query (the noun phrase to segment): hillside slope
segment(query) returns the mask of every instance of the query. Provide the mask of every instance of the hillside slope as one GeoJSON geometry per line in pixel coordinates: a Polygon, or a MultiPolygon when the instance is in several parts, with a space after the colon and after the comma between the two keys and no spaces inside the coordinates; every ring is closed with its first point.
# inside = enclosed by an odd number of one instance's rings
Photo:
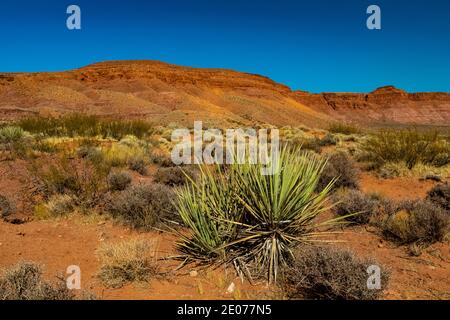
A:
{"type": "Polygon", "coordinates": [[[95,114],[128,118],[139,117],[167,124],[173,122],[189,125],[195,120],[203,120],[210,125],[241,124],[260,122],[278,125],[295,125],[300,123],[312,126],[322,126],[335,119],[361,122],[367,124],[376,123],[410,123],[444,125],[450,124],[450,94],[442,93],[422,93],[410,94],[392,87],[381,88],[369,94],[333,93],[315,94],[299,91],[292,91],[286,86],[275,82],[266,77],[220,69],[203,69],[177,66],[155,61],[122,61],[99,63],[71,71],[50,73],[0,73],[0,120],[7,120],[32,114],[51,115],[75,111],[95,114]]]}

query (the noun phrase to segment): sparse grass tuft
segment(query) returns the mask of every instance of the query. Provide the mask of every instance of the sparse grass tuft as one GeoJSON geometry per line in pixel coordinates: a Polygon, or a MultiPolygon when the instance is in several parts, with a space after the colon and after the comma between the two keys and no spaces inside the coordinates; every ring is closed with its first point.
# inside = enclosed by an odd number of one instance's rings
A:
{"type": "Polygon", "coordinates": [[[97,253],[101,263],[101,267],[98,276],[104,285],[111,288],[119,288],[128,283],[139,282],[147,282],[160,274],[156,261],[156,250],[154,242],[142,240],[133,240],[114,244],[106,244],[100,247],[97,253]]]}

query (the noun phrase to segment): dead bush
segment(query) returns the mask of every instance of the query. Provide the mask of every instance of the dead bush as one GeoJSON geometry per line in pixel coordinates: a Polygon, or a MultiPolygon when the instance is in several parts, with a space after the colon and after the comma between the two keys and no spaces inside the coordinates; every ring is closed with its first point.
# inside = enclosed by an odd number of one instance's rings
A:
{"type": "Polygon", "coordinates": [[[359,188],[358,175],[358,171],[353,160],[344,152],[338,152],[330,155],[327,163],[322,173],[318,183],[317,188],[319,191],[324,189],[333,179],[337,179],[334,185],[335,189],[343,187],[346,188],[352,188],[357,189],[359,188]]]}
{"type": "Polygon", "coordinates": [[[295,260],[285,273],[285,284],[286,290],[290,298],[299,299],[299,298],[314,299],[347,300],[373,300],[381,297],[388,284],[389,277],[389,273],[374,260],[356,258],[353,253],[326,247],[307,247],[296,253],[295,260]],[[369,270],[369,266],[379,266],[381,269],[381,278],[380,289],[368,289],[369,270]]]}
{"type": "Polygon", "coordinates": [[[156,256],[155,243],[142,240],[133,240],[114,244],[105,244],[96,252],[101,262],[101,267],[98,276],[105,286],[113,288],[119,288],[128,283],[135,282],[147,282],[160,274],[156,261],[156,256]]]}
{"type": "Polygon", "coordinates": [[[407,201],[400,204],[397,212],[389,216],[383,221],[382,226],[383,232],[386,237],[395,241],[401,244],[410,244],[414,243],[422,245],[428,245],[437,242],[442,241],[449,229],[450,225],[449,214],[442,208],[434,203],[427,200],[420,200],[418,201],[407,201]]]}
{"type": "Polygon", "coordinates": [[[155,227],[160,227],[173,220],[179,220],[176,216],[176,211],[173,204],[174,194],[169,188],[163,185],[155,184],[153,185],[145,184],[141,185],[133,186],[118,194],[108,197],[105,202],[105,210],[110,213],[113,217],[134,228],[138,229],[149,230],[155,227]]]}
{"type": "Polygon", "coordinates": [[[446,183],[444,184],[439,184],[437,185],[428,192],[427,197],[428,200],[440,206],[446,210],[450,210],[450,186],[446,183]]]}
{"type": "Polygon", "coordinates": [[[22,262],[5,271],[3,275],[0,279],[0,300],[71,300],[75,299],[75,295],[67,288],[65,280],[61,279],[55,283],[51,283],[47,282],[42,279],[42,271],[40,266],[34,263],[28,262],[22,262]]]}

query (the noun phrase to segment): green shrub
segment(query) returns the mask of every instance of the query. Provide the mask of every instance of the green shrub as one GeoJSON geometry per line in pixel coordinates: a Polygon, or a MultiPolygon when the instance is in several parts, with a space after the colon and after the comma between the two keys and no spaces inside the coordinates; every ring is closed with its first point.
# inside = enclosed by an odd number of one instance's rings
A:
{"type": "Polygon", "coordinates": [[[21,262],[10,269],[6,270],[0,280],[0,300],[74,300],[75,298],[74,294],[67,288],[66,283],[63,279],[54,284],[47,282],[42,279],[42,271],[40,266],[29,262],[21,262]]]}
{"type": "Polygon", "coordinates": [[[450,215],[442,208],[429,201],[408,201],[400,204],[397,212],[386,218],[382,225],[383,232],[386,237],[402,244],[410,244],[415,243],[421,245],[427,245],[441,241],[445,238],[450,226],[450,215]]]}
{"type": "Polygon", "coordinates": [[[131,183],[132,182],[132,178],[130,174],[126,172],[120,171],[122,172],[112,172],[109,174],[107,179],[110,190],[115,191],[122,191],[126,189],[131,183]]]}
{"type": "MultiPolygon", "coordinates": [[[[292,256],[292,251],[299,243],[311,241],[324,234],[316,229],[315,218],[326,209],[327,195],[332,186],[331,184],[319,193],[314,192],[325,162],[313,153],[283,148],[275,164],[275,174],[262,175],[263,164],[231,164],[225,172],[219,165],[214,169],[207,166],[200,166],[200,175],[197,181],[193,181],[177,190],[178,197],[177,208],[184,223],[190,231],[190,235],[181,234],[182,239],[178,244],[178,248],[188,260],[206,263],[218,263],[232,260],[247,276],[251,275],[243,270],[251,271],[253,275],[266,277],[271,282],[276,281],[280,267],[286,264],[292,256]]],[[[333,225],[337,221],[333,220],[326,223],[333,225]]]]}
{"type": "Polygon", "coordinates": [[[103,245],[97,252],[101,263],[101,267],[98,276],[104,285],[111,288],[119,288],[130,282],[147,282],[159,274],[159,269],[156,263],[155,244],[148,241],[140,240],[134,240],[130,241],[115,244],[111,244],[103,245]]]}
{"type": "Polygon", "coordinates": [[[285,287],[287,292],[290,297],[296,299],[300,298],[313,299],[342,300],[372,300],[380,298],[387,287],[389,279],[389,273],[375,261],[370,259],[360,259],[356,257],[350,252],[324,247],[313,247],[309,248],[305,248],[297,253],[293,264],[287,271],[285,275],[285,287]],[[381,289],[368,289],[368,268],[371,266],[379,266],[381,270],[381,289]]]}
{"type": "Polygon", "coordinates": [[[402,162],[410,169],[414,168],[418,163],[439,166],[443,166],[450,163],[450,144],[439,136],[438,132],[421,132],[417,130],[410,129],[406,130],[382,130],[377,133],[372,135],[362,143],[361,148],[364,154],[363,159],[374,163],[378,166],[391,162],[396,163],[402,162]]]}
{"type": "Polygon", "coordinates": [[[323,190],[331,182],[335,180],[334,187],[337,188],[352,188],[357,189],[359,188],[358,175],[358,171],[353,160],[344,152],[338,152],[330,155],[328,158],[327,164],[322,172],[317,186],[318,190],[323,190]]]}
{"type": "Polygon", "coordinates": [[[440,206],[446,210],[450,210],[450,186],[446,183],[444,184],[439,184],[434,187],[428,192],[427,197],[428,200],[440,206]]]}
{"type": "Polygon", "coordinates": [[[156,184],[154,185],[141,185],[133,186],[118,194],[116,194],[106,199],[105,210],[111,214],[115,218],[121,221],[125,224],[137,229],[150,230],[156,227],[161,227],[170,222],[180,220],[176,218],[174,206],[172,202],[174,196],[171,190],[165,186],[156,184]]]}
{"type": "Polygon", "coordinates": [[[0,218],[5,218],[12,214],[15,210],[15,206],[14,205],[6,196],[2,195],[0,195],[0,218]]]}
{"type": "Polygon", "coordinates": [[[104,119],[91,115],[73,113],[56,118],[31,117],[20,120],[15,125],[33,134],[44,134],[47,136],[64,136],[73,137],[77,136],[86,137],[91,137],[100,136],[104,138],[113,138],[119,140],[128,135],[132,135],[141,138],[151,133],[152,129],[152,125],[146,122],[138,120],[123,121],[119,120],[104,119]]]}

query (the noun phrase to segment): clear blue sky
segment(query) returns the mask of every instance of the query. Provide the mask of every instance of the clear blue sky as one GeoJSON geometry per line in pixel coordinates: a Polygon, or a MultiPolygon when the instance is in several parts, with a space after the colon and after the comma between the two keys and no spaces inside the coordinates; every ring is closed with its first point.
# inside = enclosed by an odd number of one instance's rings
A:
{"type": "Polygon", "coordinates": [[[104,60],[143,59],[160,60],[180,65],[225,68],[265,75],[292,88],[315,92],[330,91],[347,91],[368,92],[379,86],[391,84],[412,91],[450,91],[450,0],[308,0],[153,0],[13,0],[0,2],[0,72],[67,70],[104,60]],[[82,31],[69,31],[66,27],[66,7],[71,4],[78,4],[82,10],[82,31]],[[378,4],[382,10],[382,31],[371,31],[366,28],[366,8],[371,4],[378,4]]]}

